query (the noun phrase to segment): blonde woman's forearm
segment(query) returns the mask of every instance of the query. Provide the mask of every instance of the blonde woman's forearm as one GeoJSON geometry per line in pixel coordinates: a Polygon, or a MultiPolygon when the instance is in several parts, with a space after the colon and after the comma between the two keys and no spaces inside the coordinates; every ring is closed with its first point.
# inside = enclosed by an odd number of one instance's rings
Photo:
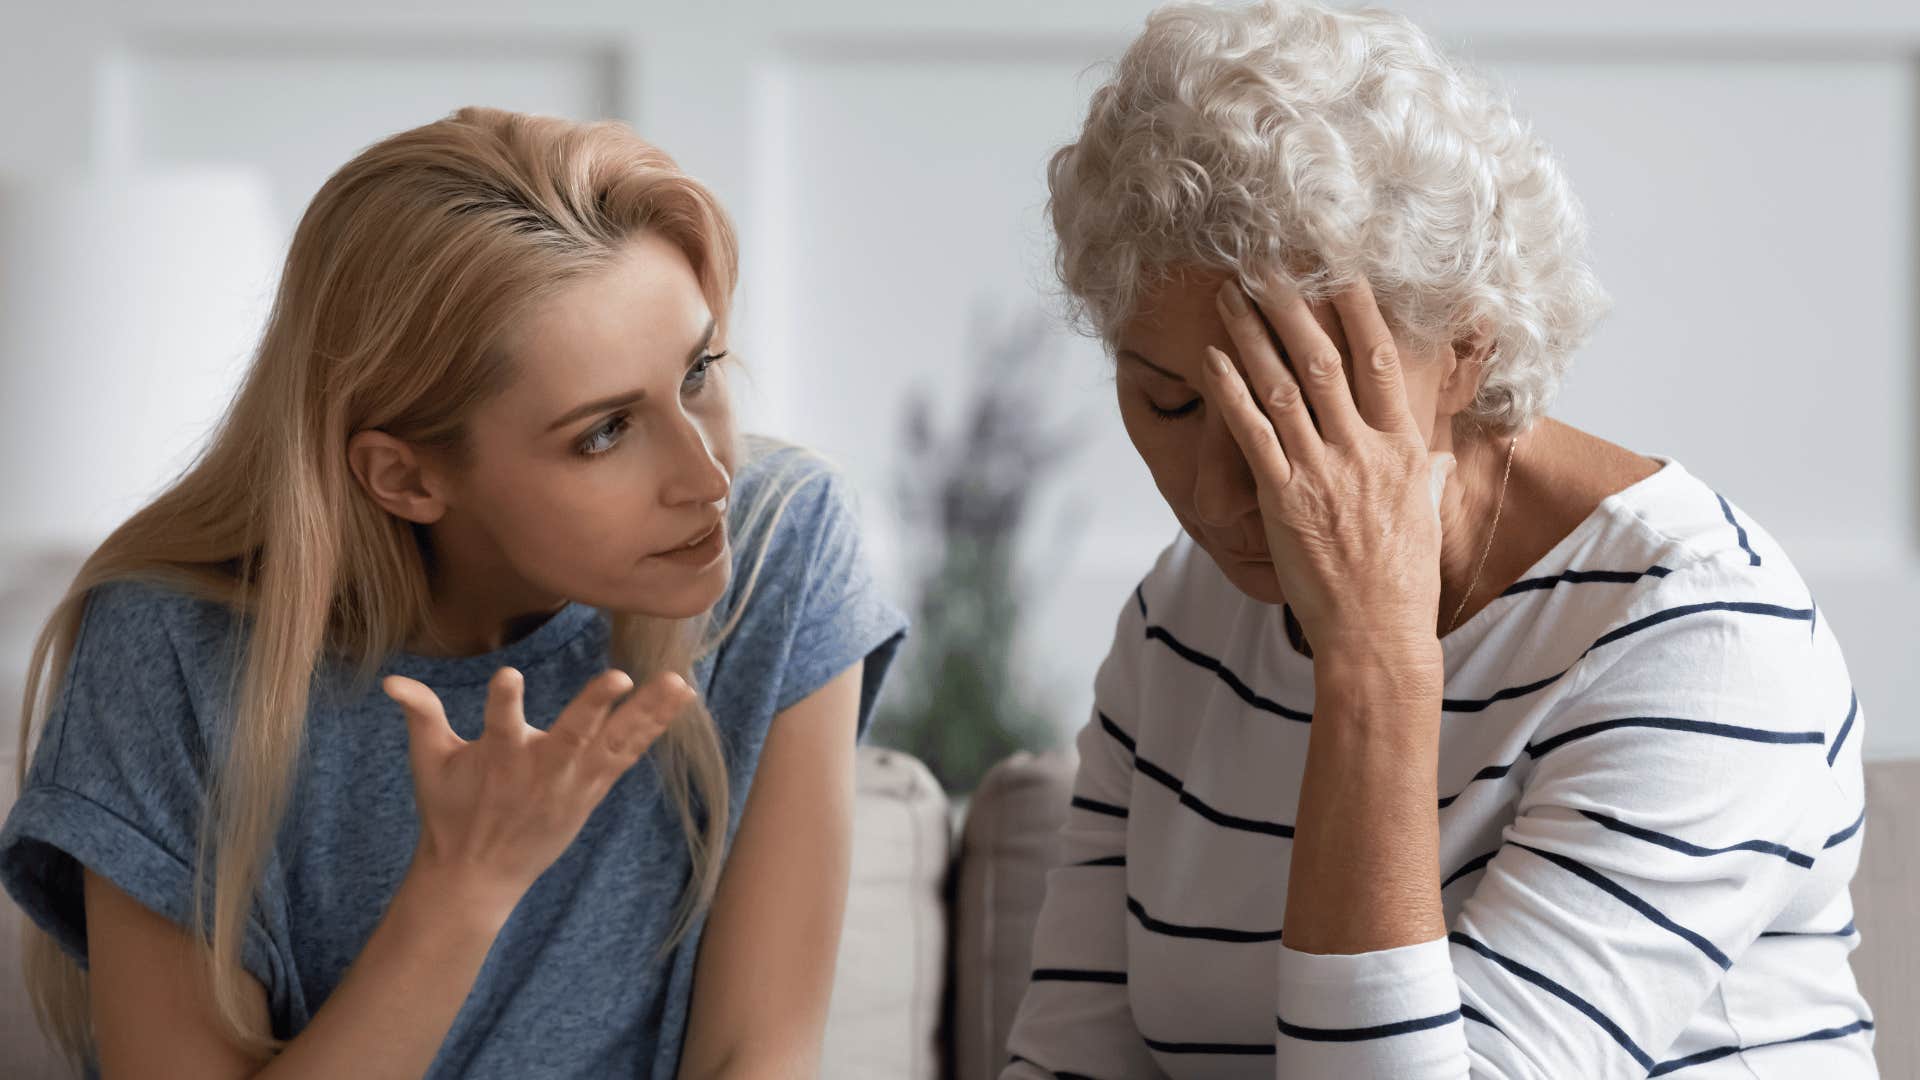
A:
{"type": "Polygon", "coordinates": [[[467,996],[512,906],[477,902],[432,871],[415,866],[404,879],[382,919],[340,983],[308,1025],[276,1058],[254,1075],[260,1080],[297,1080],[351,1075],[365,1080],[417,1080],[426,1073],[467,996]]]}

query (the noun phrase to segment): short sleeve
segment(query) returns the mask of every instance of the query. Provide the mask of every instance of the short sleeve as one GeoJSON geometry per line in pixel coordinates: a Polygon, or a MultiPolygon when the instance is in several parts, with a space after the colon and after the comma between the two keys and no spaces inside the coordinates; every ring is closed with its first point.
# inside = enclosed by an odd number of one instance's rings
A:
{"type": "MultiPolygon", "coordinates": [[[[89,598],[75,645],[19,797],[0,829],[0,883],[26,914],[84,968],[88,966],[82,867],[90,868],[153,911],[184,927],[192,925],[192,861],[209,778],[209,758],[183,664],[167,624],[168,595],[152,586],[118,581],[95,589],[89,598]]],[[[291,978],[257,909],[244,935],[243,964],[281,1003],[291,978]]]]}
{"type": "Polygon", "coordinates": [[[856,662],[865,661],[858,717],[859,737],[864,738],[878,693],[908,626],[905,616],[881,594],[867,561],[854,497],[849,483],[816,455],[789,447],[754,463],[750,490],[744,492],[746,521],[735,588],[744,590],[745,605],[727,663],[774,675],[777,686],[772,712],[776,714],[806,698],[856,662]]]}

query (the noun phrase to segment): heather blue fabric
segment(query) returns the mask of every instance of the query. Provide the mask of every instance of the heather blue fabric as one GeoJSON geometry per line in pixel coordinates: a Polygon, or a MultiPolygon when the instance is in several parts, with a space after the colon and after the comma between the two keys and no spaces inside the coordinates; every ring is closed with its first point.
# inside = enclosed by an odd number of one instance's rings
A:
{"type": "MultiPolygon", "coordinates": [[[[113,583],[91,597],[68,678],[31,764],[25,790],[0,830],[0,884],[83,965],[86,948],[80,863],[104,875],[141,902],[184,926],[190,924],[192,852],[209,769],[225,739],[217,708],[233,665],[229,650],[245,626],[219,607],[149,584],[113,583]]],[[[658,965],[651,963],[690,873],[679,822],[648,757],[618,781],[571,846],[522,899],[495,943],[428,1076],[436,1078],[673,1077],[686,1024],[699,927],[658,965]]],[[[291,804],[245,937],[244,965],[267,989],[275,1034],[289,1038],[304,1028],[363,948],[409,864],[418,833],[404,719],[377,686],[354,697],[334,664],[316,674],[306,744],[291,804]]],[[[789,448],[741,468],[731,505],[744,512],[774,476],[799,489],[772,532],[765,561],[735,633],[695,671],[725,740],[736,825],[771,718],[864,657],[860,734],[905,626],[904,617],[875,592],[844,483],[816,459],[789,448]]],[[[381,669],[422,679],[440,695],[454,729],[467,739],[480,736],[487,679],[503,664],[525,672],[527,722],[543,729],[607,660],[608,621],[597,609],[573,603],[534,630],[492,654],[452,659],[396,655],[381,669]]],[[[758,543],[736,539],[736,573],[720,611],[730,614],[758,543]]]]}

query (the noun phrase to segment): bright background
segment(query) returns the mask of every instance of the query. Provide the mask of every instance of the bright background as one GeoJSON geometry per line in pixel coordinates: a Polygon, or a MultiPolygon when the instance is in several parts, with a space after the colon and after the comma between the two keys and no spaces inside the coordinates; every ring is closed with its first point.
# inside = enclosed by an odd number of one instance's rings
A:
{"type": "MultiPolygon", "coordinates": [[[[93,541],[184,463],[234,383],[295,219],[323,178],[365,144],[470,103],[630,122],[716,188],[740,224],[745,264],[738,348],[755,373],[745,409],[755,427],[814,445],[841,463],[862,490],[875,557],[891,587],[903,586],[903,536],[893,501],[907,394],[957,401],[994,337],[1050,304],[1042,163],[1073,132],[1089,92],[1151,5],[1133,0],[813,1],[487,0],[7,1],[0,38],[0,172],[14,179],[0,199],[0,689],[14,702],[47,550],[93,541]]],[[[1869,757],[1919,755],[1920,476],[1916,467],[1920,5],[1428,0],[1401,8],[1513,88],[1520,108],[1561,154],[1592,218],[1598,268],[1617,308],[1580,357],[1556,414],[1642,451],[1673,455],[1772,530],[1792,554],[1844,644],[1865,706],[1869,757]]],[[[1083,424],[1077,450],[1040,482],[1027,553],[1036,590],[1018,649],[1028,683],[1066,730],[1082,722],[1115,611],[1174,529],[1114,416],[1106,365],[1096,345],[1055,329],[1021,377],[1023,402],[1049,422],[1083,424]]]]}

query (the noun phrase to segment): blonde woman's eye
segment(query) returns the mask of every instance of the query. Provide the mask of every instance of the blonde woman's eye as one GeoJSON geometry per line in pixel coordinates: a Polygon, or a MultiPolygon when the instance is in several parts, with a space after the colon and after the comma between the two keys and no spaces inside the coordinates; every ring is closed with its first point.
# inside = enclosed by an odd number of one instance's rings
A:
{"type": "Polygon", "coordinates": [[[702,355],[689,369],[683,381],[683,387],[690,394],[697,393],[706,383],[710,368],[729,354],[725,349],[720,352],[702,355]]]}
{"type": "Polygon", "coordinates": [[[629,425],[628,415],[620,412],[588,434],[587,438],[578,446],[577,452],[584,456],[591,457],[606,453],[614,447],[629,425]]]}

